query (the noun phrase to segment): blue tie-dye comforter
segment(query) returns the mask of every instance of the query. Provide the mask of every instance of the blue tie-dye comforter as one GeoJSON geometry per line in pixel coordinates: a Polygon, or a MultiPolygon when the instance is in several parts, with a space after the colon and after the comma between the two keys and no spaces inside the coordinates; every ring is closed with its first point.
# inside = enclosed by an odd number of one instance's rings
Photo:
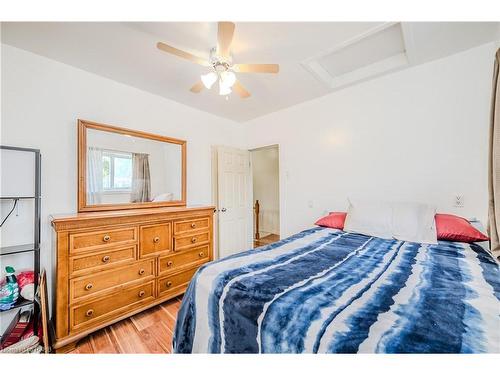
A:
{"type": "Polygon", "coordinates": [[[173,346],[176,353],[445,353],[500,352],[500,270],[494,260],[479,245],[440,241],[437,246],[383,239],[324,228],[314,228],[294,235],[277,243],[235,255],[206,265],[197,272],[184,297],[177,321],[173,346]]]}

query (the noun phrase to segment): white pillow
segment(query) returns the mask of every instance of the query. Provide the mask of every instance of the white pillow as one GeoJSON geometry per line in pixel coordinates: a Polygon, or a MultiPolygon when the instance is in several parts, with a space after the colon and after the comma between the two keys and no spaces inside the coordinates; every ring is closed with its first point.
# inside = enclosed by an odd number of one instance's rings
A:
{"type": "Polygon", "coordinates": [[[168,201],[172,201],[173,199],[173,193],[169,192],[170,193],[164,193],[157,196],[153,199],[153,202],[168,201]]]}
{"type": "Polygon", "coordinates": [[[436,207],[419,203],[407,202],[395,203],[391,203],[393,208],[392,231],[393,237],[399,240],[422,243],[437,244],[437,234],[435,222],[436,207]]]}
{"type": "Polygon", "coordinates": [[[349,206],[344,226],[344,231],[358,233],[370,236],[378,237],[386,239],[393,239],[391,227],[392,225],[392,207],[389,203],[348,199],[349,201],[349,206]]]}

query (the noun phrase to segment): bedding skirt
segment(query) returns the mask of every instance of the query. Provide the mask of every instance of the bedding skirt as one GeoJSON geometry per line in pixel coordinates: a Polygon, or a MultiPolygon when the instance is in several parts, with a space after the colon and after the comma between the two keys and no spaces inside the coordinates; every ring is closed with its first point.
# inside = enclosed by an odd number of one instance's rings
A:
{"type": "Polygon", "coordinates": [[[185,293],[178,316],[172,346],[175,353],[479,353],[500,351],[500,270],[493,258],[480,245],[440,241],[437,246],[383,239],[318,227],[304,231],[273,244],[234,255],[208,264],[198,270],[185,293]]]}

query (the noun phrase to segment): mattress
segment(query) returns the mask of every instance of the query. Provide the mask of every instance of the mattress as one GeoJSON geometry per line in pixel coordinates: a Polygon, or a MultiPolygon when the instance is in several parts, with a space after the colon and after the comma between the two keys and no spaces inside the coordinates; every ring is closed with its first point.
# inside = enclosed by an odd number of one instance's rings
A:
{"type": "Polygon", "coordinates": [[[475,244],[439,241],[437,246],[372,237],[330,229],[317,227],[299,233],[273,244],[234,255],[206,265],[195,274],[183,299],[174,333],[173,348],[175,353],[479,353],[500,352],[500,268],[487,251],[475,244]]]}

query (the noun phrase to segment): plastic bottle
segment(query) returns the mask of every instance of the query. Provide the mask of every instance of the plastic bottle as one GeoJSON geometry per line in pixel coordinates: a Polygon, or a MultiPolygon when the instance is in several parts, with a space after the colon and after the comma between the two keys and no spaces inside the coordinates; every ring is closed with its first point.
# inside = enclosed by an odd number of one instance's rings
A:
{"type": "Polygon", "coordinates": [[[8,265],[5,269],[7,274],[5,280],[6,280],[5,284],[0,287],[0,310],[7,310],[11,308],[17,302],[19,295],[19,286],[17,282],[17,279],[15,275],[15,269],[8,265]]]}

